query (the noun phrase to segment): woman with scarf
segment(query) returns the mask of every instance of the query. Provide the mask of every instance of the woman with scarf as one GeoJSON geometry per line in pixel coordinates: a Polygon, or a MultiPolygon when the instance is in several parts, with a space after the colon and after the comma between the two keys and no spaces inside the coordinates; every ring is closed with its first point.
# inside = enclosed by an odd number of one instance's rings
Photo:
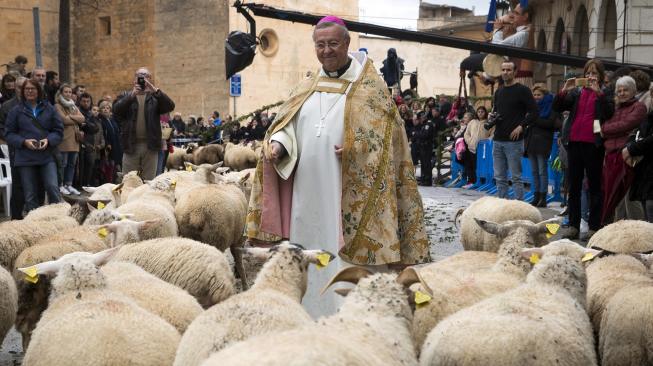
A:
{"type": "Polygon", "coordinates": [[[46,191],[49,204],[61,202],[61,198],[58,188],[56,158],[56,148],[62,140],[63,134],[63,126],[61,118],[52,106],[48,103],[45,93],[37,80],[32,79],[25,82],[20,93],[21,102],[10,111],[7,118],[5,136],[8,144],[15,149],[14,166],[18,169],[25,197],[25,208],[28,212],[38,207],[40,198],[38,193],[41,185],[46,191]]]}
{"type": "Polygon", "coordinates": [[[553,136],[556,129],[560,128],[560,122],[558,114],[552,111],[553,97],[543,84],[536,84],[532,89],[533,95],[538,106],[539,116],[535,123],[527,128],[524,141],[525,145],[525,152],[530,162],[533,177],[532,186],[534,195],[531,205],[538,207],[547,207],[548,179],[548,160],[551,152],[553,140],[553,136]]]}
{"type": "Polygon", "coordinates": [[[603,225],[610,223],[614,218],[614,212],[617,205],[625,196],[633,182],[634,176],[634,169],[624,161],[622,150],[631,139],[631,137],[647,117],[647,107],[635,98],[637,90],[635,80],[629,76],[623,76],[617,80],[615,87],[616,100],[616,108],[612,117],[601,126],[601,133],[604,139],[605,154],[603,166],[603,203],[601,219],[603,225]]]}
{"type": "Polygon", "coordinates": [[[76,106],[72,98],[73,90],[71,86],[67,84],[62,84],[55,96],[55,108],[61,119],[63,120],[64,128],[63,140],[59,146],[59,150],[61,155],[61,173],[63,176],[63,180],[60,186],[60,192],[65,195],[71,194],[78,195],[81,193],[72,186],[75,171],[76,163],[80,147],[79,145],[83,138],[83,133],[80,128],[85,124],[85,117],[76,106]]]}

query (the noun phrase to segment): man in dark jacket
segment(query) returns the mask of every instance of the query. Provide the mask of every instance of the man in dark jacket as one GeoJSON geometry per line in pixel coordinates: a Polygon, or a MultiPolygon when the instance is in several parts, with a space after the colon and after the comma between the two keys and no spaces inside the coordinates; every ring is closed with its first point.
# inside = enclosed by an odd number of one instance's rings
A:
{"type": "Polygon", "coordinates": [[[135,73],[133,89],[114,105],[114,113],[120,125],[122,146],[124,150],[122,171],[124,175],[131,171],[140,171],[142,179],[151,180],[156,176],[156,171],[159,151],[161,147],[162,134],[159,115],[174,111],[175,104],[167,95],[153,85],[151,75],[147,68],[139,68],[135,73]]]}
{"type": "Polygon", "coordinates": [[[436,132],[434,127],[430,120],[427,120],[427,117],[424,112],[419,112],[418,117],[417,117],[421,122],[415,129],[413,142],[416,146],[420,162],[421,176],[419,184],[425,186],[432,186],[432,158],[435,140],[435,134],[436,132]]]}

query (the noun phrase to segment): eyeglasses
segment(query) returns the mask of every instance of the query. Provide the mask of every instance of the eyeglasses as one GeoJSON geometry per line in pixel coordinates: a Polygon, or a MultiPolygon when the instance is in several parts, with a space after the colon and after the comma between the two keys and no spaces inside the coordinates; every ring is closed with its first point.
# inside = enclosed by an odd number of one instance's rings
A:
{"type": "Polygon", "coordinates": [[[341,44],[340,42],[336,41],[331,41],[327,42],[319,42],[315,43],[315,48],[321,51],[326,49],[327,47],[333,50],[337,49],[341,44]]]}

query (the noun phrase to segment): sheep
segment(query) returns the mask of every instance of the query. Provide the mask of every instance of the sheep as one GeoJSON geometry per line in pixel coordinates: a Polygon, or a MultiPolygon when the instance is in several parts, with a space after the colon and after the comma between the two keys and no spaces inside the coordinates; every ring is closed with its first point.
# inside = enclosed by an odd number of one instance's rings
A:
{"type": "Polygon", "coordinates": [[[636,220],[622,220],[608,225],[596,232],[590,239],[588,243],[588,247],[608,250],[614,253],[632,253],[653,251],[653,243],[650,239],[653,235],[653,223],[636,220]]]}
{"type": "Polygon", "coordinates": [[[165,320],[183,334],[186,329],[203,310],[195,298],[180,288],[168,283],[149,273],[133,263],[112,261],[105,265],[102,269],[107,281],[107,285],[111,290],[119,292],[133,299],[138,305],[165,320]]]}
{"type": "Polygon", "coordinates": [[[115,260],[132,262],[165,281],[180,287],[194,296],[203,307],[207,308],[226,299],[235,293],[234,283],[235,281],[227,260],[223,253],[213,247],[190,239],[180,238],[159,238],[121,246],[119,253],[115,256],[115,260]]]}
{"type": "Polygon", "coordinates": [[[144,184],[144,183],[136,171],[131,171],[124,175],[120,184],[113,188],[112,192],[114,201],[118,201],[115,207],[119,207],[121,203],[127,202],[128,197],[134,189],[144,184]],[[116,191],[119,195],[119,200],[116,200],[116,191]]]}
{"type": "Polygon", "coordinates": [[[494,296],[458,312],[443,320],[428,336],[421,353],[420,365],[573,365],[584,366],[597,364],[596,354],[590,321],[585,311],[585,300],[587,279],[581,260],[586,254],[596,255],[597,250],[583,248],[568,240],[561,240],[539,248],[522,249],[523,257],[539,260],[529,274],[525,283],[514,289],[494,296]]]}
{"type": "Polygon", "coordinates": [[[269,249],[257,248],[243,249],[256,257],[264,259],[270,258],[259,273],[255,282],[251,289],[230,298],[208,309],[193,322],[183,336],[176,354],[175,365],[182,366],[197,366],[213,352],[217,352],[233,343],[244,340],[254,335],[283,331],[311,324],[312,319],[300,304],[306,290],[309,263],[320,264],[320,255],[326,256],[325,262],[334,257],[331,253],[319,250],[304,250],[299,246],[285,242],[269,249]]]}
{"type": "Polygon", "coordinates": [[[57,220],[62,217],[67,216],[71,206],[68,202],[61,202],[60,203],[45,205],[31,211],[24,217],[24,220],[33,221],[48,221],[57,220]]]}
{"type": "Polygon", "coordinates": [[[107,288],[106,278],[98,267],[106,263],[118,248],[112,248],[95,254],[85,253],[70,253],[56,260],[42,263],[20,270],[30,276],[36,276],[41,274],[56,275],[52,282],[52,292],[49,305],[34,331],[32,340],[25,354],[24,364],[32,366],[49,365],[104,365],[108,364],[135,365],[160,365],[171,364],[174,358],[174,353],[181,336],[174,327],[155,315],[143,309],[128,297],[107,288]]]}
{"type": "Polygon", "coordinates": [[[112,192],[116,185],[112,183],[106,183],[96,187],[89,187],[85,186],[81,188],[88,193],[90,193],[89,200],[112,200],[113,198],[112,192]]]}
{"type": "Polygon", "coordinates": [[[233,183],[237,183],[240,185],[241,189],[245,195],[247,202],[249,202],[256,172],[256,168],[249,168],[251,169],[246,169],[236,172],[226,172],[222,174],[223,178],[217,177],[216,175],[216,181],[221,182],[233,183]],[[246,180],[242,178],[247,177],[246,180]]]}
{"type": "MultiPolygon", "coordinates": [[[[114,247],[117,242],[121,244],[139,240],[138,234],[134,235],[133,231],[137,231],[142,227],[153,223],[145,222],[135,223],[129,219],[102,226],[84,226],[72,228],[44,239],[34,245],[23,250],[14,263],[16,268],[26,267],[50,260],[55,260],[66,254],[77,252],[96,252],[107,249],[107,243],[98,233],[102,227],[108,230],[111,238],[111,243],[114,247]]],[[[21,276],[16,272],[16,278],[18,282],[18,309],[15,326],[21,334],[23,342],[23,349],[27,349],[31,335],[43,311],[47,308],[48,302],[47,298],[50,292],[50,279],[41,275],[36,283],[23,281],[21,276]]]]}
{"type": "MultiPolygon", "coordinates": [[[[290,365],[294,364],[341,365],[417,365],[415,350],[409,330],[412,312],[407,296],[406,287],[421,280],[412,267],[407,269],[399,275],[383,273],[372,274],[366,269],[359,267],[348,267],[339,272],[330,282],[327,287],[337,282],[344,281],[358,284],[347,295],[338,313],[303,327],[278,333],[260,335],[235,344],[214,354],[202,364],[203,366],[226,365],[290,365]]],[[[415,296],[409,292],[409,298],[415,296]]]]}
{"type": "Polygon", "coordinates": [[[536,245],[536,239],[542,233],[547,231],[547,225],[558,220],[549,220],[536,224],[523,220],[509,221],[499,224],[476,219],[477,225],[497,237],[501,242],[498,253],[479,251],[465,251],[418,269],[421,276],[433,288],[433,300],[416,309],[413,320],[413,338],[420,349],[427,335],[442,319],[462,309],[477,303],[491,296],[519,286],[525,280],[530,268],[530,264],[521,257],[520,250],[536,245]]]}
{"type": "Polygon", "coordinates": [[[255,168],[257,163],[257,156],[255,152],[252,148],[245,146],[235,145],[231,143],[226,143],[224,151],[224,162],[225,166],[230,168],[235,171],[238,171],[250,168],[255,168]]]}
{"type": "Polygon", "coordinates": [[[212,144],[204,146],[198,148],[193,151],[193,155],[194,159],[193,163],[197,165],[206,164],[215,164],[223,160],[224,156],[224,146],[217,144],[212,144]]]}
{"type": "Polygon", "coordinates": [[[77,221],[71,217],[65,215],[55,220],[41,221],[43,220],[29,220],[11,221],[0,223],[0,265],[6,268],[13,268],[14,262],[17,256],[26,248],[43,238],[47,237],[67,228],[78,226],[77,221]]]}
{"type": "MultiPolygon", "coordinates": [[[[538,209],[527,203],[517,200],[507,200],[489,196],[485,196],[475,201],[468,207],[464,210],[460,216],[460,240],[465,250],[472,250],[497,252],[500,245],[500,240],[493,235],[481,229],[476,223],[474,219],[478,219],[500,223],[510,220],[526,220],[536,223],[542,221],[542,217],[538,209]]],[[[543,234],[537,238],[538,246],[544,245],[548,242],[547,237],[543,234]]]]}
{"type": "Polygon", "coordinates": [[[179,147],[175,147],[173,152],[169,154],[166,163],[166,167],[169,171],[173,169],[178,170],[183,169],[183,165],[185,161],[186,149],[181,148],[179,147]]]}
{"type": "Polygon", "coordinates": [[[7,270],[0,266],[0,294],[2,294],[0,297],[0,343],[1,345],[6,335],[14,323],[16,317],[17,307],[17,291],[15,283],[11,275],[7,270]]]}
{"type": "MultiPolygon", "coordinates": [[[[178,236],[178,227],[174,207],[175,200],[174,193],[174,183],[165,181],[160,181],[155,183],[150,182],[147,192],[142,193],[139,199],[133,200],[129,200],[125,203],[120,205],[116,210],[119,214],[132,214],[135,220],[140,221],[154,220],[158,219],[157,223],[143,230],[142,235],[142,239],[150,239],[164,237],[178,236]]],[[[116,199],[119,192],[115,192],[116,199]]]]}
{"type": "MultiPolygon", "coordinates": [[[[181,236],[194,239],[211,245],[222,251],[229,248],[234,258],[236,271],[241,279],[243,289],[247,289],[246,274],[242,262],[241,253],[235,249],[242,246],[244,240],[243,233],[247,212],[248,202],[240,187],[229,184],[212,184],[191,189],[179,199],[175,208],[175,215],[180,231],[181,236]]],[[[250,177],[245,176],[241,180],[241,184],[250,177]]]]}

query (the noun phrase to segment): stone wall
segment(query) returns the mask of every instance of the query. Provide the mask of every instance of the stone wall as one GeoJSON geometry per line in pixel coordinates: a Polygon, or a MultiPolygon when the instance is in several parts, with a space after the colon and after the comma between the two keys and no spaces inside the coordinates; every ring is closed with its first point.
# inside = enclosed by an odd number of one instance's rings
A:
{"type": "MultiPolygon", "coordinates": [[[[15,55],[22,54],[28,58],[27,71],[31,71],[36,65],[32,7],[39,7],[40,13],[42,59],[44,67],[49,70],[58,70],[58,12],[59,0],[0,0],[0,65],[14,60],[15,55]]],[[[0,74],[4,74],[5,69],[1,68],[0,74]]]]}

